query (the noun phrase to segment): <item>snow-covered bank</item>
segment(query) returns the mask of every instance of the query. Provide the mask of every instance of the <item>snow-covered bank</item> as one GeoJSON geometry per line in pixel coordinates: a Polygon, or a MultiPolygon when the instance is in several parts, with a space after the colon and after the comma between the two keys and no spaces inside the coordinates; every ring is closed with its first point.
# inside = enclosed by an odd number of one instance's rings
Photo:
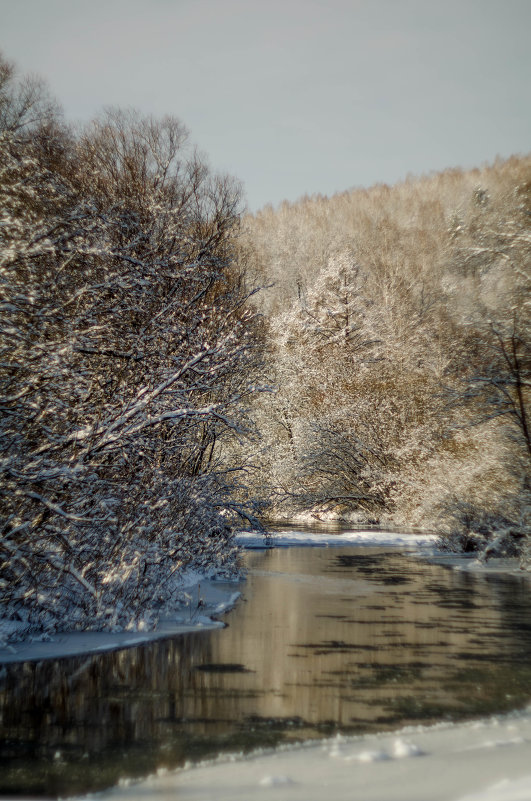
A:
{"type": "Polygon", "coordinates": [[[416,548],[430,546],[434,546],[438,535],[420,533],[416,534],[374,530],[349,530],[338,533],[331,533],[324,531],[309,531],[293,529],[284,529],[268,533],[267,537],[257,532],[245,532],[237,535],[236,542],[243,547],[250,548],[282,547],[297,546],[343,547],[348,545],[373,546],[385,546],[405,548],[416,548]]]}
{"type": "Polygon", "coordinates": [[[96,631],[75,632],[54,634],[47,640],[29,639],[11,644],[0,643],[0,664],[75,656],[112,650],[135,646],[163,638],[200,630],[223,627],[224,623],[214,618],[228,611],[236,602],[240,595],[236,590],[233,583],[206,579],[198,574],[188,576],[188,581],[183,585],[184,603],[170,615],[162,617],[153,630],[143,631],[100,632],[96,631]]]}
{"type": "Polygon", "coordinates": [[[274,801],[374,801],[528,801],[531,797],[531,709],[520,713],[457,725],[441,724],[431,727],[412,727],[399,732],[349,738],[339,737],[315,743],[308,743],[263,755],[224,757],[217,762],[179,771],[159,771],[157,775],[138,783],[128,783],[92,797],[112,801],[156,798],[161,801],[177,798],[181,801],[235,801],[239,800],[274,801]]]}
{"type": "Polygon", "coordinates": [[[427,554],[422,554],[430,563],[437,564],[457,570],[469,572],[484,575],[500,575],[520,577],[531,579],[531,571],[521,567],[519,558],[513,557],[492,557],[487,561],[479,559],[476,553],[444,553],[434,552],[427,554]]]}
{"type": "Polygon", "coordinates": [[[265,536],[256,532],[246,532],[238,534],[235,541],[242,547],[252,549],[287,547],[329,547],[360,546],[396,547],[412,551],[419,557],[429,562],[453,569],[485,575],[507,575],[531,579],[531,571],[522,569],[518,558],[491,557],[487,561],[479,559],[476,553],[467,553],[441,552],[437,547],[439,535],[431,533],[414,533],[373,530],[346,530],[339,533],[331,533],[324,531],[308,531],[293,529],[278,529],[265,536]]]}

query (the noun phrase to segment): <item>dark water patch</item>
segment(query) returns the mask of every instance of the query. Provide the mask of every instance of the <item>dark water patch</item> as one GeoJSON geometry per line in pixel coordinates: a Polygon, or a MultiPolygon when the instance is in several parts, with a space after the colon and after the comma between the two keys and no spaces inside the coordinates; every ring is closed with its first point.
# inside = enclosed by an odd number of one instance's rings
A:
{"type": "Polygon", "coordinates": [[[399,721],[406,721],[409,723],[430,723],[439,720],[453,720],[460,716],[460,710],[458,706],[451,707],[447,704],[411,696],[407,697],[401,697],[392,699],[388,705],[390,714],[379,717],[379,723],[385,720],[388,724],[399,721]]]}
{"type": "Polygon", "coordinates": [[[340,641],[330,641],[317,644],[313,643],[303,644],[299,644],[297,647],[311,650],[315,656],[329,655],[334,653],[345,654],[362,651],[379,651],[378,646],[367,644],[351,644],[340,641]]]}
{"type": "Polygon", "coordinates": [[[498,652],[487,652],[476,650],[468,652],[463,651],[454,655],[454,659],[464,662],[488,663],[494,665],[509,665],[514,666],[518,664],[526,664],[530,658],[528,654],[523,655],[505,654],[498,652]]]}
{"type": "Polygon", "coordinates": [[[356,570],[362,576],[368,579],[387,586],[396,585],[404,585],[409,584],[411,580],[409,575],[393,571],[388,571],[379,558],[371,555],[358,553],[354,554],[338,554],[327,572],[336,573],[343,569],[349,571],[356,570]]]}
{"type": "Polygon", "coordinates": [[[476,610],[480,608],[468,599],[456,599],[454,600],[440,600],[437,602],[437,606],[442,609],[451,609],[459,611],[476,610]]]}
{"type": "Polygon", "coordinates": [[[238,663],[207,663],[195,666],[195,670],[212,673],[250,673],[251,671],[243,665],[238,663]]]}
{"type": "Polygon", "coordinates": [[[333,572],[340,568],[345,568],[349,570],[355,569],[361,572],[366,571],[373,573],[379,573],[386,569],[377,553],[371,554],[365,553],[361,550],[356,549],[356,553],[347,553],[337,554],[325,572],[333,572]]]}
{"type": "Polygon", "coordinates": [[[243,726],[253,729],[264,729],[282,731],[295,729],[308,728],[308,723],[298,716],[292,717],[264,717],[257,715],[250,715],[244,721],[243,726]]]}

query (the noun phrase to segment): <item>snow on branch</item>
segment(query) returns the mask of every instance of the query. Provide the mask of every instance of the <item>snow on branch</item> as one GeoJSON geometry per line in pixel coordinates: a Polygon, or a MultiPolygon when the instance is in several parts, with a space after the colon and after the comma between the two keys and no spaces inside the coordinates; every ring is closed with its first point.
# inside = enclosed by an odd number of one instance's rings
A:
{"type": "Polygon", "coordinates": [[[187,150],[185,129],[177,120],[155,122],[112,110],[76,137],[55,121],[42,139],[37,128],[0,130],[0,409],[0,434],[4,446],[0,463],[0,504],[5,522],[0,548],[0,598],[4,615],[40,631],[46,629],[153,625],[157,616],[144,605],[163,609],[179,599],[179,576],[185,567],[231,572],[236,568],[231,530],[246,513],[252,519],[254,506],[234,476],[241,471],[238,450],[241,438],[252,429],[246,399],[261,387],[262,356],[256,316],[247,311],[248,293],[234,258],[233,240],[239,218],[237,193],[232,182],[214,177],[193,151],[187,150]]]}

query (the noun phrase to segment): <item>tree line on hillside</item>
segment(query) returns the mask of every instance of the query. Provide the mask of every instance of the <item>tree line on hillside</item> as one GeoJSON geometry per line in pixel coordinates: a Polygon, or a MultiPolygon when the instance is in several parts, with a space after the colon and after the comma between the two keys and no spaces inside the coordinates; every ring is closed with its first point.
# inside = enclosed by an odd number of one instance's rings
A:
{"type": "Polygon", "coordinates": [[[306,510],[318,518],[334,517],[428,527],[446,533],[448,546],[487,551],[496,545],[508,552],[520,551],[530,532],[531,495],[530,330],[531,300],[531,157],[515,157],[478,170],[454,170],[401,184],[347,192],[330,198],[314,197],[246,217],[244,251],[258,281],[270,286],[260,301],[270,329],[270,363],[277,389],[273,395],[258,399],[260,424],[263,434],[261,486],[274,500],[273,513],[286,516],[306,510]]]}
{"type": "Polygon", "coordinates": [[[1,613],[8,639],[36,630],[153,626],[156,615],[179,597],[181,574],[188,568],[218,572],[235,571],[234,527],[254,519],[255,508],[247,490],[242,462],[234,458],[238,443],[253,430],[248,408],[262,373],[262,329],[234,249],[241,216],[240,188],[232,179],[214,174],[190,144],[187,130],[176,118],[155,119],[110,109],[76,133],[67,125],[39,79],[18,77],[10,62],[0,59],[0,438],[0,500],[2,511],[0,582],[1,613]]]}

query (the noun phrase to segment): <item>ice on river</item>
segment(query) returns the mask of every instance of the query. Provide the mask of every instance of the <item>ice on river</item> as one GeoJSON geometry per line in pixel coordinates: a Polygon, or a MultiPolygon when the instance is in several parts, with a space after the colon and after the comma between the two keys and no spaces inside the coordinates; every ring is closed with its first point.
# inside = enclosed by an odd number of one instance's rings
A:
{"type": "Polygon", "coordinates": [[[289,747],[267,754],[225,757],[213,763],[171,772],[164,771],[141,782],[122,785],[95,797],[116,801],[128,801],[155,798],[159,801],[240,801],[420,801],[530,801],[531,794],[531,708],[521,713],[461,724],[441,724],[431,727],[410,727],[399,732],[346,738],[341,737],[289,747]]]}

